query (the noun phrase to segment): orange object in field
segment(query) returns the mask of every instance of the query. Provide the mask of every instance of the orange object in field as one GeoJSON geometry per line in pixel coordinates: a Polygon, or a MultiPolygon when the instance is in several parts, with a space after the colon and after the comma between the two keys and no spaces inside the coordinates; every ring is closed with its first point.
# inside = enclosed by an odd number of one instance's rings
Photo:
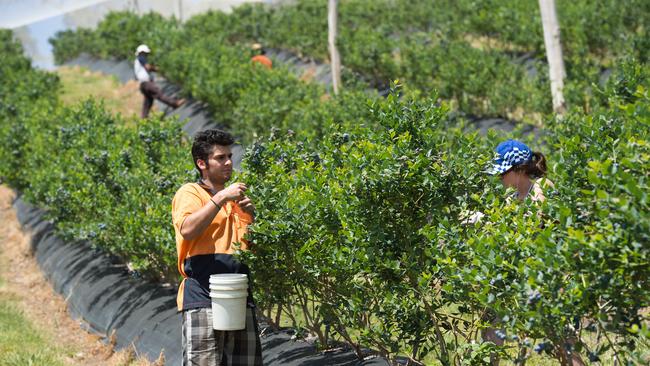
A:
{"type": "Polygon", "coordinates": [[[252,57],[251,61],[254,63],[258,63],[264,65],[267,69],[271,69],[272,67],[272,62],[267,56],[263,55],[257,55],[253,57],[252,57]]]}

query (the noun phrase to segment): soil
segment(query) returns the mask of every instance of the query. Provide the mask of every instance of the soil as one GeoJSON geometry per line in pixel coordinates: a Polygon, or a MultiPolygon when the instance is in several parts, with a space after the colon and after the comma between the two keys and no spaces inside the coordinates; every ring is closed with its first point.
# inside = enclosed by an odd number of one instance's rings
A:
{"type": "Polygon", "coordinates": [[[134,349],[116,351],[111,340],[85,331],[83,320],[72,319],[67,311],[67,305],[65,299],[54,291],[44,276],[30,250],[30,235],[22,230],[12,205],[16,193],[4,185],[0,185],[0,256],[0,275],[6,282],[0,290],[0,297],[15,299],[24,316],[38,329],[48,336],[47,339],[55,339],[60,347],[74,351],[69,354],[60,355],[65,365],[147,366],[164,365],[162,358],[153,363],[138,356],[134,349]],[[21,271],[13,271],[18,267],[21,271]]]}

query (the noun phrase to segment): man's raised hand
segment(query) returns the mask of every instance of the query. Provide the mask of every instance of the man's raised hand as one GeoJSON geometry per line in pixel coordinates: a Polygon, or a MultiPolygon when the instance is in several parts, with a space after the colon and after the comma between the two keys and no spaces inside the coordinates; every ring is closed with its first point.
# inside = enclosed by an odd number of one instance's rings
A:
{"type": "Polygon", "coordinates": [[[244,194],[247,189],[246,184],[238,182],[234,183],[223,190],[218,192],[216,196],[221,196],[222,203],[229,201],[233,201],[240,200],[244,198],[244,194]]]}
{"type": "Polygon", "coordinates": [[[246,197],[237,202],[241,209],[245,212],[251,215],[253,215],[255,210],[255,207],[252,202],[250,198],[246,197]]]}

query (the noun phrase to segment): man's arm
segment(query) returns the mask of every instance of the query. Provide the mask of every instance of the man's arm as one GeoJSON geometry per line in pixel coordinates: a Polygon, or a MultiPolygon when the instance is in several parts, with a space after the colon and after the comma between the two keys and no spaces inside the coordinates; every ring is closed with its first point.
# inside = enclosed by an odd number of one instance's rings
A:
{"type": "Polygon", "coordinates": [[[158,67],[152,64],[146,63],[144,66],[146,70],[150,72],[154,71],[158,71],[158,67]]]}
{"type": "Polygon", "coordinates": [[[144,67],[146,71],[150,72],[154,71],[158,71],[158,69],[155,65],[148,62],[147,58],[149,58],[145,55],[141,54],[137,56],[137,58],[138,62],[144,67]]]}
{"type": "Polygon", "coordinates": [[[229,201],[237,200],[242,198],[247,188],[243,183],[234,183],[225,189],[217,193],[211,198],[212,202],[205,204],[202,208],[188,216],[181,225],[180,232],[184,239],[188,240],[192,240],[200,236],[206,229],[214,219],[223,204],[227,203],[229,201]]]}

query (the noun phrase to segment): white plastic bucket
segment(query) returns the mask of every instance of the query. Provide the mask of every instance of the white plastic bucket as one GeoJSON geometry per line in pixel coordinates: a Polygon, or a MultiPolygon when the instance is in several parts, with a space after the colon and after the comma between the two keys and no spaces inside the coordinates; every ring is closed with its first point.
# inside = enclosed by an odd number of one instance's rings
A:
{"type": "Polygon", "coordinates": [[[246,289],[242,290],[232,291],[223,291],[213,290],[209,293],[211,297],[224,298],[230,299],[231,298],[238,298],[243,296],[246,297],[248,293],[246,289]]]}
{"type": "Polygon", "coordinates": [[[233,284],[223,284],[225,285],[210,284],[209,288],[210,290],[227,291],[235,291],[248,288],[248,283],[237,283],[233,284]]]}
{"type": "Polygon", "coordinates": [[[246,274],[229,273],[225,274],[216,274],[210,276],[209,283],[221,284],[228,283],[233,283],[248,282],[248,278],[246,274]]]}
{"type": "Polygon", "coordinates": [[[246,274],[219,274],[210,276],[210,294],[212,307],[213,327],[216,330],[242,330],[246,328],[246,302],[248,294],[248,279],[246,274]]]}

